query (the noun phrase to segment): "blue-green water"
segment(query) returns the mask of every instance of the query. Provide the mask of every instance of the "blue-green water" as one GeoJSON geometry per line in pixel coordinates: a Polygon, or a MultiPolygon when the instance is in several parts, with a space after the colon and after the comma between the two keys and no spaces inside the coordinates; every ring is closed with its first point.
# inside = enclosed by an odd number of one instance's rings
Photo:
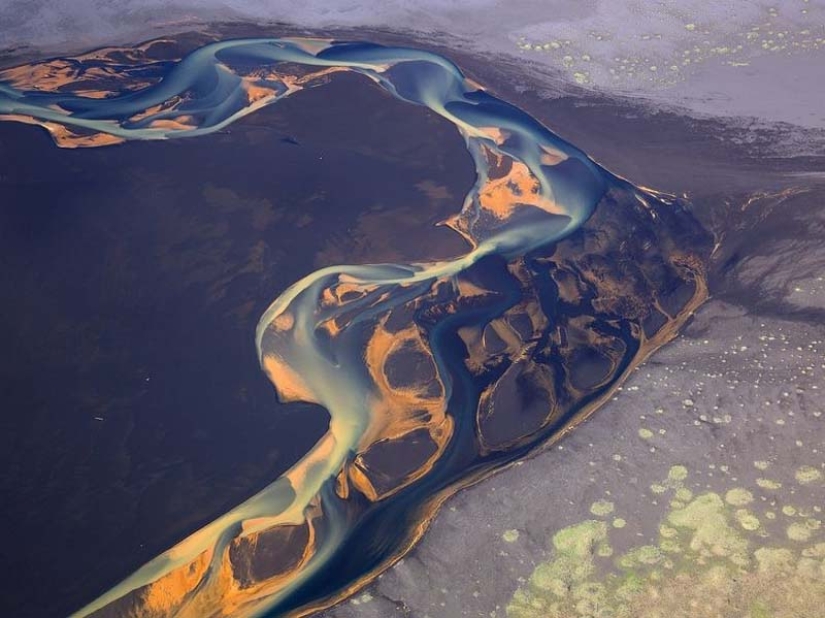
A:
{"type": "MultiPolygon", "coordinates": [[[[319,40],[255,38],[212,42],[167,66],[160,81],[112,96],[96,97],[33,90],[0,84],[0,115],[46,126],[62,146],[101,146],[124,141],[192,138],[224,129],[240,118],[309,87],[321,87],[327,77],[294,71],[344,70],[365,76],[395,98],[432,110],[453,124],[464,139],[477,179],[446,224],[467,240],[469,251],[448,260],[414,263],[340,265],[321,269],[293,284],[274,300],[259,322],[253,349],[282,401],[303,401],[322,405],[330,414],[329,431],[305,457],[268,487],[153,560],[75,615],[116,615],[128,608],[139,616],[248,616],[285,613],[331,596],[374,571],[399,551],[431,514],[432,498],[485,470],[510,461],[550,435],[548,425],[505,448],[488,450],[479,436],[479,398],[502,375],[501,371],[483,385],[464,366],[468,353],[461,333],[483,328],[519,303],[525,291],[509,266],[579,230],[609,190],[623,191],[643,201],[655,198],[610,174],[522,110],[489,94],[446,58],[421,50],[319,40]],[[239,566],[258,548],[273,531],[300,531],[307,537],[299,549],[283,541],[283,569],[241,577],[239,566]],[[403,387],[392,383],[387,363],[411,353],[428,356],[434,374],[422,377],[411,370],[403,387]],[[400,457],[420,458],[396,479],[380,471],[384,463],[368,456],[388,446],[400,457]],[[403,310],[412,316],[405,324],[389,327],[390,321],[403,310]],[[424,429],[426,448],[410,436],[424,429]],[[68,134],[55,134],[55,127],[66,127],[68,134]]],[[[534,278],[543,305],[557,292],[548,277],[534,278]]],[[[544,335],[523,336],[524,349],[531,349],[544,335]]],[[[615,337],[628,341],[633,338],[628,329],[616,329],[615,337]]],[[[613,368],[615,378],[627,367],[627,359],[613,368]]],[[[524,350],[509,350],[513,362],[524,350]]]]}

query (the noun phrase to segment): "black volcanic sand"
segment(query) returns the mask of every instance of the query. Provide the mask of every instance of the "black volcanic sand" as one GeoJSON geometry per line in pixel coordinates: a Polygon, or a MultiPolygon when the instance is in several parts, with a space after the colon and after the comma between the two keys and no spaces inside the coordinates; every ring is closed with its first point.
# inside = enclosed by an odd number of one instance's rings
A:
{"type": "Polygon", "coordinates": [[[5,540],[0,614],[17,618],[63,615],[77,608],[162,551],[272,481],[305,453],[326,429],[327,412],[309,405],[280,405],[257,364],[253,338],[259,316],[284,288],[317,268],[346,259],[351,262],[430,259],[461,253],[463,240],[435,223],[456,211],[473,178],[473,167],[456,129],[432,113],[396,101],[356,75],[337,75],[328,86],[299,94],[233,125],[229,131],[196,139],[71,151],[58,149],[42,129],[0,122],[0,234],[4,316],[0,328],[5,353],[0,363],[0,490],[5,540]]]}
{"type": "Polygon", "coordinates": [[[771,616],[777,618],[820,617],[825,591],[823,506],[825,502],[825,408],[823,402],[825,327],[825,254],[821,240],[825,224],[825,187],[819,185],[788,197],[768,199],[745,210],[715,258],[714,297],[699,310],[681,336],[638,368],[609,403],[553,449],[451,498],[417,548],[360,594],[320,615],[326,618],[420,618],[424,616],[478,616],[529,618],[593,616],[594,600],[607,616],[771,616]],[[547,582],[559,574],[577,593],[560,594],[547,582]],[[746,566],[731,564],[730,547],[746,547],[746,566]],[[616,588],[631,581],[630,593],[616,588]],[[574,547],[573,558],[559,549],[574,547]]]}
{"type": "MultiPolygon", "coordinates": [[[[786,125],[756,129],[711,118],[699,119],[634,101],[556,88],[553,77],[515,60],[474,56],[434,46],[499,96],[513,102],[610,169],[639,184],[690,196],[694,212],[720,241],[709,267],[711,299],[681,337],[639,368],[609,404],[552,450],[454,497],[439,514],[427,536],[414,550],[359,595],[320,615],[332,618],[386,618],[390,616],[504,616],[517,588],[524,588],[537,566],[552,558],[552,535],[584,520],[603,519],[618,553],[655,540],[671,496],[662,497],[652,490],[676,464],[690,468],[689,485],[697,492],[725,492],[739,485],[751,488],[759,503],[775,506],[768,491],[756,484],[760,475],[783,481],[783,498],[821,510],[824,481],[802,487],[794,475],[804,463],[825,470],[821,452],[823,288],[822,219],[824,153],[812,156],[808,148],[781,158],[768,145],[773,138],[793,129],[786,125]],[[791,393],[792,405],[775,405],[791,393]],[[760,469],[767,461],[770,475],[760,469]]],[[[669,608],[684,600],[685,616],[696,613],[686,603],[695,591],[709,603],[725,603],[729,596],[725,583],[712,593],[688,585],[667,600],[669,608]]],[[[779,512],[768,543],[808,550],[787,535],[786,526],[795,521],[779,512]]],[[[780,596],[787,582],[768,573],[764,592],[780,596]]],[[[800,597],[809,601],[822,592],[817,583],[808,582],[800,597]]],[[[395,41],[392,33],[382,33],[376,40],[395,41]]],[[[765,516],[760,533],[774,523],[765,516]]],[[[753,550],[764,546],[765,540],[753,540],[753,550]]]]}
{"type": "MultiPolygon", "coordinates": [[[[103,436],[94,439],[92,450],[85,441],[83,446],[69,448],[67,435],[88,436],[99,433],[115,418],[112,409],[103,414],[77,403],[71,407],[78,411],[72,422],[63,422],[69,413],[47,415],[44,412],[40,421],[29,411],[26,423],[37,423],[37,427],[22,437],[20,429],[4,438],[21,450],[3,449],[12,460],[27,463],[39,458],[46,460],[32,481],[30,469],[3,467],[17,476],[3,479],[3,488],[13,484],[12,499],[19,500],[8,512],[10,528],[23,532],[17,538],[28,539],[13,551],[28,563],[7,568],[5,573],[10,589],[18,590],[15,597],[7,597],[2,603],[14,603],[6,614],[26,615],[20,608],[40,592],[31,588],[32,571],[44,582],[49,582],[54,598],[48,599],[55,611],[62,611],[56,604],[66,600],[65,609],[73,608],[90,597],[90,591],[99,592],[99,585],[90,587],[90,582],[108,581],[113,583],[140,564],[272,479],[290,463],[324,430],[325,416],[322,411],[307,408],[280,407],[279,413],[272,414],[276,405],[269,386],[259,375],[251,348],[251,332],[261,311],[284,287],[302,275],[321,265],[342,261],[344,256],[356,256],[352,261],[381,261],[407,254],[414,258],[416,247],[429,257],[438,248],[445,254],[457,252],[458,246],[449,242],[451,235],[445,231],[442,240],[426,247],[421,243],[437,238],[426,227],[457,206],[453,200],[443,198],[442,186],[454,198],[461,195],[471,179],[472,170],[456,135],[451,138],[456,152],[447,159],[451,164],[465,164],[463,182],[451,183],[449,170],[444,171],[443,176],[430,172],[431,158],[448,150],[439,142],[427,154],[421,153],[420,175],[416,175],[404,149],[410,147],[411,140],[421,140],[421,132],[411,131],[404,139],[390,140],[375,134],[376,128],[371,118],[365,119],[359,130],[351,124],[357,118],[349,119],[344,112],[337,123],[326,94],[335,86],[324,88],[316,100],[325,106],[325,116],[317,109],[304,108],[312,93],[303,93],[262,114],[258,113],[231,127],[231,133],[191,141],[183,140],[173,144],[130,144],[112,149],[67,154],[52,148],[41,132],[25,127],[1,125],[0,156],[2,157],[3,191],[5,193],[9,178],[21,178],[19,171],[5,171],[13,164],[20,165],[24,155],[11,156],[7,149],[19,143],[38,152],[28,155],[37,159],[38,166],[30,168],[45,176],[43,161],[61,157],[61,163],[51,163],[50,168],[60,168],[68,176],[68,165],[62,162],[73,159],[97,157],[94,163],[88,163],[89,177],[94,174],[94,182],[88,184],[101,184],[100,178],[109,178],[99,170],[106,163],[122,180],[127,162],[114,162],[121,152],[136,152],[140,147],[153,149],[134,156],[143,172],[150,163],[157,175],[137,178],[137,169],[129,170],[129,191],[135,195],[127,199],[121,191],[110,191],[111,199],[119,199],[133,210],[135,204],[152,208],[159,201],[157,196],[146,197],[152,191],[160,192],[158,178],[166,173],[166,208],[155,208],[158,217],[167,214],[172,203],[180,229],[179,237],[200,235],[186,244],[166,241],[162,243],[168,247],[171,243],[179,257],[174,276],[168,275],[169,266],[160,259],[164,254],[150,253],[148,237],[156,245],[161,244],[157,234],[143,233],[143,244],[148,246],[138,248],[134,242],[128,258],[119,255],[118,259],[138,261],[141,271],[146,268],[146,256],[162,264],[155,268],[155,273],[166,272],[167,308],[182,302],[185,295],[192,306],[180,311],[180,323],[188,324],[189,320],[199,319],[228,325],[224,340],[209,350],[220,350],[219,355],[234,350],[239,361],[228,360],[206,380],[200,379],[197,383],[213,389],[203,400],[216,407],[210,415],[191,407],[191,384],[186,391],[179,387],[180,399],[189,405],[177,404],[164,415],[139,424],[131,413],[122,413],[135,421],[135,431],[128,435],[126,421],[119,437],[103,436]],[[347,182],[362,182],[361,186],[350,189],[352,203],[340,211],[350,213],[346,223],[337,218],[339,209],[321,219],[302,219],[304,213],[322,215],[312,209],[317,202],[309,191],[298,199],[306,203],[303,208],[290,203],[287,208],[280,200],[288,201],[289,189],[321,187],[318,177],[305,177],[303,181],[282,178],[277,191],[265,185],[277,178],[284,164],[280,153],[315,150],[307,155],[305,163],[312,163],[321,155],[326,166],[336,145],[345,149],[341,136],[330,131],[353,129],[349,135],[349,152],[361,146],[361,155],[375,165],[378,151],[386,162],[409,165],[408,181],[395,183],[389,193],[383,183],[387,177],[375,167],[362,166],[360,179],[349,168],[341,177],[347,182]],[[237,413],[243,409],[235,400],[232,407],[218,404],[225,397],[227,374],[237,370],[238,384],[249,382],[247,403],[254,401],[257,407],[253,422],[238,422],[237,413]],[[262,445],[271,436],[282,436],[289,425],[290,414],[311,413],[312,423],[305,417],[292,416],[293,426],[298,421],[312,426],[303,442],[291,450],[292,461],[285,454],[287,445],[298,441],[291,434],[280,452],[262,463],[274,445],[262,445]],[[244,254],[233,261],[227,256],[232,253],[231,241],[218,257],[203,251],[204,242],[237,234],[233,221],[247,221],[237,225],[257,237],[239,243],[237,251],[244,254]],[[92,488],[78,494],[86,497],[77,498],[78,489],[88,485],[96,473],[100,475],[100,486],[129,487],[119,490],[126,497],[120,499],[121,510],[110,508],[109,503],[115,504],[115,499],[109,495],[91,502],[92,488]],[[217,150],[208,146],[220,145],[220,165],[214,162],[208,170],[190,171],[188,199],[182,194],[187,185],[180,169],[171,170],[172,161],[184,160],[186,165],[200,168],[207,157],[219,158],[217,150]],[[379,234],[390,220],[400,226],[424,225],[420,235],[406,232],[391,240],[379,234]],[[427,195],[430,206],[425,217],[416,210],[423,203],[412,200],[404,209],[401,203],[400,187],[410,188],[410,194],[427,195]],[[161,485],[154,491],[160,496],[138,515],[135,506],[141,499],[140,491],[148,488],[154,478],[161,485]],[[230,202],[235,205],[228,218],[226,206],[207,206],[220,210],[220,215],[202,222],[202,228],[192,227],[195,217],[204,217],[204,205],[230,202]],[[177,520],[160,514],[158,502],[174,495],[183,498],[177,509],[177,520]],[[299,131],[294,120],[288,127],[281,121],[293,103],[291,113],[308,114],[305,122],[305,131],[310,131],[313,137],[299,131]],[[278,148],[278,164],[264,168],[263,160],[252,151],[254,148],[278,148]],[[173,417],[180,419],[180,428],[173,435],[167,427],[167,438],[151,433],[162,421],[173,417]],[[124,459],[123,469],[110,475],[112,454],[127,451],[131,459],[124,459]],[[180,449],[198,430],[207,437],[192,445],[192,451],[198,450],[200,459],[180,449]],[[356,202],[370,183],[375,187],[375,202],[369,206],[356,202]],[[266,242],[263,257],[249,257],[259,238],[266,242]],[[232,276],[238,281],[254,281],[257,278],[254,291],[251,284],[245,293],[234,286],[232,276]],[[146,444],[170,445],[164,460],[146,444]],[[35,509],[32,504],[43,504],[41,522],[34,517],[27,519],[35,509]],[[298,240],[300,234],[313,235],[314,249],[305,249],[306,239],[298,240]],[[375,146],[364,148],[364,132],[372,133],[375,146]],[[65,523],[65,513],[73,508],[78,513],[70,525],[65,523]],[[246,438],[241,447],[233,444],[241,436],[228,436],[227,432],[234,430],[246,438]],[[84,573],[84,579],[76,581],[77,587],[68,591],[75,582],[70,582],[76,573],[84,573]],[[54,453],[67,452],[62,456],[67,461],[56,465],[54,453]],[[36,443],[48,456],[29,452],[36,443]],[[80,451],[95,453],[95,461],[108,463],[95,465],[88,454],[78,454],[80,451]],[[92,512],[105,504],[107,516],[92,512]],[[91,418],[99,414],[107,420],[93,423],[91,418]],[[257,265],[250,272],[240,273],[250,263],[257,265]],[[270,141],[260,129],[266,128],[273,134],[270,141]],[[138,441],[138,427],[143,427],[145,437],[138,441]],[[101,564],[99,557],[111,556],[111,562],[101,564]],[[131,462],[142,461],[142,467],[131,469],[131,462]],[[224,380],[220,389],[211,383],[217,379],[224,380]],[[283,214],[269,214],[280,207],[286,208],[283,214]],[[234,414],[235,418],[230,420],[217,413],[234,414]],[[82,553],[87,557],[86,566],[79,563],[82,553]],[[242,197],[238,200],[228,193],[227,188],[242,197]],[[392,206],[381,202],[392,195],[392,206]],[[169,156],[187,150],[186,157],[169,156]],[[59,427],[75,427],[77,431],[59,430],[59,427]],[[58,555],[63,554],[67,560],[61,566],[58,555]],[[197,429],[185,425],[201,421],[197,429]],[[152,546],[139,547],[141,542],[153,542],[152,546]],[[202,420],[208,416],[214,419],[207,425],[202,420]],[[318,123],[329,119],[329,126],[323,127],[318,123]],[[46,426],[55,433],[49,440],[46,426]],[[235,144],[239,154],[227,150],[235,144]],[[225,453],[223,457],[210,457],[213,453],[225,453]],[[182,254],[188,251],[191,258],[186,261],[182,254]],[[73,496],[59,498],[61,491],[73,496]],[[78,535],[81,525],[87,535],[78,535]],[[264,276],[278,280],[263,282],[264,276]],[[149,526],[137,532],[135,526],[149,526]],[[201,262],[205,259],[214,259],[215,263],[201,262]],[[245,313],[236,309],[249,306],[245,313]],[[67,582],[61,591],[59,581],[67,582]],[[67,545],[68,538],[78,543],[67,545]],[[258,165],[261,169],[254,172],[250,170],[258,165]],[[175,466],[171,462],[189,462],[175,466]],[[269,200],[269,207],[259,202],[269,200]],[[24,495],[22,487],[26,487],[29,493],[24,495]],[[132,558],[127,565],[124,556],[132,558]],[[263,233],[255,226],[264,226],[263,233]],[[204,273],[212,272],[210,280],[204,273]],[[212,497],[212,506],[209,507],[209,497],[212,497]],[[170,480],[177,473],[177,481],[170,480]],[[327,234],[318,230],[329,229],[327,234]],[[434,212],[438,206],[441,214],[434,212]],[[107,538],[102,533],[109,530],[107,538]]],[[[669,115],[648,115],[623,103],[593,97],[584,99],[573,96],[549,102],[531,94],[520,94],[520,85],[530,79],[510,65],[501,67],[477,59],[446,53],[486,84],[492,84],[500,97],[511,100],[547,123],[562,136],[572,140],[611,169],[629,176],[633,181],[671,190],[688,190],[711,208],[722,204],[727,197],[750,189],[750,183],[739,179],[746,173],[749,177],[760,176],[766,186],[772,186],[782,170],[782,163],[750,161],[744,151],[734,151],[719,144],[720,137],[708,129],[713,122],[700,123],[701,131],[694,132],[693,122],[669,115]],[[723,163],[730,157],[741,155],[741,159],[727,167],[723,163]],[[708,173],[703,175],[696,171],[699,168],[708,173]]],[[[144,360],[144,365],[128,364],[124,370],[133,375],[139,366],[151,378],[147,386],[140,382],[145,381],[144,373],[137,376],[133,400],[158,388],[158,368],[144,360]]],[[[603,373],[605,360],[600,356],[576,355],[571,362],[590,371],[578,386],[589,387],[603,373]]],[[[13,326],[17,316],[4,325],[15,332],[14,347],[30,350],[33,334],[20,335],[23,329],[13,326]]],[[[32,269],[44,273],[55,269],[57,264],[66,269],[76,257],[63,249],[57,259],[50,260],[51,269],[42,270],[42,263],[32,269]]],[[[181,340],[163,341],[154,358],[165,358],[171,349],[185,350],[181,340]]],[[[406,126],[421,111],[399,105],[398,116],[406,126]]],[[[117,379],[109,376],[73,388],[77,393],[89,393],[89,383],[93,383],[98,388],[117,379]]],[[[141,273],[144,288],[153,291],[164,279],[141,273]]],[[[20,415],[6,415],[10,426],[23,424],[27,409],[20,408],[20,415]]],[[[125,322],[124,312],[101,311],[109,320],[125,322]]],[[[121,389],[99,398],[111,403],[116,395],[119,401],[127,397],[121,389]]],[[[83,266],[76,266],[77,271],[92,264],[99,270],[106,261],[87,259],[83,266]]],[[[339,195],[323,197],[325,204],[344,205],[339,195]]],[[[131,271],[114,266],[114,275],[125,279],[131,271]]],[[[367,111],[362,102],[348,102],[348,107],[367,111]]],[[[340,38],[367,38],[367,33],[341,35],[340,38]]],[[[193,332],[169,327],[163,331],[166,340],[168,332],[193,332]]],[[[31,395],[17,394],[17,401],[31,401],[31,395]]],[[[392,108],[392,100],[381,103],[381,110],[392,108]]],[[[111,366],[113,353],[99,363],[111,366]]],[[[156,217],[140,216],[143,226],[156,217]]],[[[168,406],[173,398],[167,390],[164,400],[168,406]]],[[[105,211],[102,202],[95,216],[99,218],[105,211]]],[[[62,357],[66,352],[65,344],[54,356],[62,357]]],[[[17,195],[26,197],[32,193],[24,188],[17,195]]],[[[149,340],[144,326],[140,341],[149,340]]],[[[90,253],[93,243],[80,243],[90,253]]],[[[315,175],[325,168],[308,167],[315,175]]],[[[139,409],[145,414],[159,405],[139,409]]],[[[71,281],[66,275],[54,278],[61,281],[71,281]]],[[[191,350],[194,335],[185,341],[191,350]]],[[[117,289],[128,287],[124,284],[108,286],[117,289]]],[[[34,602],[42,608],[45,603],[39,598],[34,602]]],[[[65,410],[65,397],[60,401],[60,409],[65,410]]],[[[31,303],[42,311],[45,304],[31,303]]],[[[340,157],[340,166],[347,163],[343,155],[340,157]]],[[[76,205],[74,215],[79,216],[81,209],[76,205]]],[[[132,227],[127,226],[130,235],[137,233],[132,227]]],[[[93,210],[84,204],[83,213],[93,210]]],[[[17,312],[28,316],[33,310],[17,312]]],[[[61,212],[61,208],[53,207],[51,211],[61,212]]],[[[19,272],[21,267],[15,266],[12,271],[19,272]]],[[[32,296],[28,290],[21,296],[32,296]]],[[[154,308],[154,302],[143,300],[154,308]]],[[[137,289],[132,281],[129,289],[137,289]]],[[[31,368],[32,384],[35,369],[31,368]]],[[[50,404],[46,409],[58,409],[50,404]]],[[[137,314],[147,315],[146,309],[137,314]]],[[[181,382],[169,380],[170,385],[181,382]]],[[[53,316],[50,322],[59,323],[53,316]]],[[[330,192],[331,180],[326,185],[330,192]]],[[[92,315],[88,309],[83,315],[92,315]]],[[[99,342],[93,347],[102,348],[99,342]]],[[[38,393],[47,389],[37,388],[38,393]]]]}

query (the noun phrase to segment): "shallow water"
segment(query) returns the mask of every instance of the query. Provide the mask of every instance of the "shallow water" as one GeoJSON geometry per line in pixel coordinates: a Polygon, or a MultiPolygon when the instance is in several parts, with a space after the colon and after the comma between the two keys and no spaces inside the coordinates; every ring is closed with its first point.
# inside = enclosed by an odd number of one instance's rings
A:
{"type": "Polygon", "coordinates": [[[194,137],[223,130],[238,119],[310,87],[322,86],[338,71],[363,75],[399,100],[427,108],[456,125],[477,171],[475,184],[444,224],[466,240],[470,250],[453,258],[428,262],[330,266],[308,275],[284,291],[261,317],[255,337],[259,362],[282,400],[321,404],[330,414],[329,430],[299,462],[265,489],[153,560],[75,615],[209,616],[302,613],[345,592],[376,572],[418,537],[443,496],[554,437],[582,412],[595,408],[637,360],[665,341],[703,297],[700,258],[686,255],[683,238],[698,233],[677,205],[610,174],[521,110],[489,94],[444,57],[418,50],[317,39],[233,39],[205,45],[177,62],[132,62],[127,70],[105,71],[116,64],[112,53],[85,60],[84,69],[30,65],[0,73],[0,118],[44,125],[61,147],[99,147],[131,140],[161,140],[194,137]],[[91,67],[103,72],[115,87],[67,92],[91,67]],[[624,253],[642,263],[631,272],[615,266],[624,253]],[[591,220],[599,203],[606,212],[591,220]],[[676,295],[679,306],[665,306],[676,295]]]}

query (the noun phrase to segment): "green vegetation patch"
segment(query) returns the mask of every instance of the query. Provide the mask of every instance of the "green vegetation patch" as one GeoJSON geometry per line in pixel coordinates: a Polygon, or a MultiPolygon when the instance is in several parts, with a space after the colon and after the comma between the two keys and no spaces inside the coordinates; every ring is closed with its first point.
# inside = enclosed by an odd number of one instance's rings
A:
{"type": "MultiPolygon", "coordinates": [[[[674,467],[660,486],[663,492],[681,492],[660,520],[658,542],[639,544],[622,553],[614,553],[615,535],[625,534],[625,520],[616,516],[610,526],[604,521],[588,520],[561,530],[552,537],[548,558],[515,593],[506,610],[509,618],[689,618],[695,616],[739,616],[743,618],[795,618],[821,615],[825,602],[825,538],[822,522],[795,508],[781,508],[784,515],[791,518],[773,537],[760,520],[769,514],[758,510],[759,503],[750,491],[739,486],[721,494],[710,491],[694,496],[682,486],[688,471],[674,467]]],[[[614,513],[614,505],[601,500],[591,507],[591,513],[603,516],[614,513]]],[[[817,481],[811,470],[801,467],[796,479],[803,484],[817,481]]]]}

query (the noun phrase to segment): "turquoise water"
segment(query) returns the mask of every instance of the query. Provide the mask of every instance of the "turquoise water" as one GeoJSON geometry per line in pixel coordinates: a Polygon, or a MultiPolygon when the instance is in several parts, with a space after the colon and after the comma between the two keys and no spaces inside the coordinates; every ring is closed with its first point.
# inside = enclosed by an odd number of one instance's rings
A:
{"type": "MultiPolygon", "coordinates": [[[[223,129],[244,116],[324,81],[296,75],[292,68],[345,70],[365,76],[396,99],[427,108],[451,122],[462,135],[476,168],[476,181],[446,224],[467,240],[469,251],[450,260],[403,264],[340,265],[322,269],[293,284],[273,301],[258,323],[254,348],[281,401],[306,401],[322,405],[330,413],[329,431],[303,459],[268,487],[152,561],[75,614],[84,617],[137,593],[138,615],[206,616],[211,615],[255,616],[290,608],[346,585],[372,569],[396,549],[388,532],[382,544],[363,539],[365,517],[375,520],[375,531],[388,528],[386,517],[399,517],[399,510],[385,506],[395,501],[413,513],[432,493],[459,479],[472,460],[460,455],[471,449],[477,394],[455,360],[455,333],[461,325],[485,323],[517,302],[517,289],[505,283],[504,264],[567,236],[584,224],[610,186],[626,185],[520,109],[489,94],[444,57],[421,50],[320,40],[255,38],[221,41],[203,46],[167,68],[159,82],[123,94],[101,98],[18,89],[0,83],[0,114],[9,119],[69,129],[60,146],[96,146],[125,141],[193,138],[223,129]],[[238,583],[228,557],[242,539],[256,538],[268,530],[303,526],[313,531],[305,557],[284,577],[271,577],[252,583],[238,583]],[[431,329],[413,327],[400,336],[385,325],[395,310],[420,307],[448,289],[458,298],[467,296],[461,282],[487,262],[499,265],[497,291],[504,299],[487,309],[460,313],[431,329]],[[416,426],[428,430],[436,453],[390,490],[381,490],[364,467],[353,473],[354,459],[374,446],[409,437],[416,426]],[[386,358],[399,352],[392,339],[402,339],[431,357],[437,389],[420,383],[396,389],[386,384],[386,358]],[[318,588],[318,580],[346,551],[352,554],[345,576],[318,588]],[[182,572],[190,573],[168,590],[151,592],[153,583],[182,572]],[[365,549],[360,564],[354,530],[358,530],[365,549]],[[201,559],[207,565],[202,572],[189,566],[201,559]]],[[[417,524],[413,516],[399,519],[401,529],[417,524]]]]}

